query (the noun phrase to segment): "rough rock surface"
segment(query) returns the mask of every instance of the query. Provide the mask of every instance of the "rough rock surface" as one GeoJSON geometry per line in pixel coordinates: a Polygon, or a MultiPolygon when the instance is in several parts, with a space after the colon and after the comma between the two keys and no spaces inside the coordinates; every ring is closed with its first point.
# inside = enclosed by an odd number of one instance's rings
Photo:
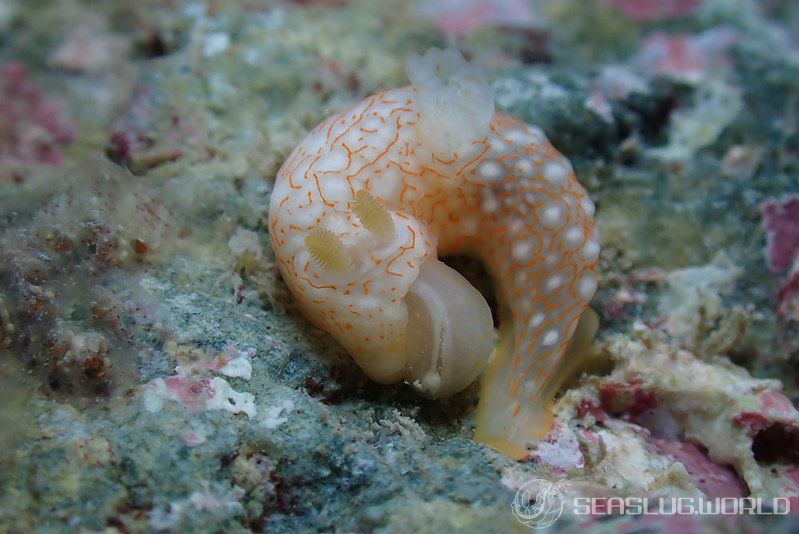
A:
{"type": "MultiPolygon", "coordinates": [[[[515,491],[530,479],[567,480],[569,496],[638,497],[787,497],[799,512],[799,256],[772,241],[797,225],[769,213],[799,193],[797,2],[705,0],[660,3],[593,0],[371,2],[367,0],[67,2],[0,1],[0,331],[0,532],[265,531],[502,532],[526,529],[510,511],[515,491]],[[515,462],[471,440],[478,386],[440,403],[418,398],[407,385],[381,386],[370,383],[339,346],[300,317],[279,277],[268,244],[266,213],[274,173],[293,146],[324,117],[373,92],[403,84],[405,54],[447,44],[458,47],[493,79],[497,107],[540,126],[570,161],[596,203],[603,245],[600,288],[591,306],[600,316],[599,335],[558,403],[556,425],[525,462],[515,462]],[[779,270],[764,251],[780,251],[779,270]]],[[[627,516],[604,522],[565,511],[557,527],[617,531],[695,527],[693,518],[627,516]]],[[[791,528],[790,517],[707,517],[708,526],[770,531],[791,528]]],[[[455,258],[451,262],[467,273],[471,265],[455,258]]]]}

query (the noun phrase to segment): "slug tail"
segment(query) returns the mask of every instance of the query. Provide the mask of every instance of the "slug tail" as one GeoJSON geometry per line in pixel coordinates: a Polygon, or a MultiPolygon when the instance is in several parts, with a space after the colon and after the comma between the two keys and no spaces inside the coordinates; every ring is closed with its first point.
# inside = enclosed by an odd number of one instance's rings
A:
{"type": "Polygon", "coordinates": [[[589,307],[582,315],[568,346],[535,354],[535,369],[541,371],[531,373],[525,382],[519,382],[514,360],[518,360],[522,366],[531,356],[519,353],[521,344],[514,333],[513,325],[505,321],[506,326],[500,328],[499,341],[482,381],[480,399],[477,409],[475,439],[498,451],[518,460],[526,458],[529,453],[529,443],[541,440],[551,429],[554,419],[554,399],[563,383],[571,377],[588,355],[598,324],[598,317],[589,307]]]}

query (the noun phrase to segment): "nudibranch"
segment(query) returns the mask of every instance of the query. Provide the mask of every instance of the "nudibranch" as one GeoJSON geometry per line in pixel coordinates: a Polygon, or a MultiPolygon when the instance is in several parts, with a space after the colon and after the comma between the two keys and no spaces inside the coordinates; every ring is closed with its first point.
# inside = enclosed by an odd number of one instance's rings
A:
{"type": "Polygon", "coordinates": [[[494,110],[493,93],[481,74],[456,51],[435,49],[408,58],[406,69],[412,85],[373,95],[320,123],[291,153],[278,172],[270,200],[269,233],[281,273],[307,319],[339,341],[368,376],[380,383],[406,381],[426,396],[442,398],[462,390],[484,372],[476,421],[476,439],[515,458],[525,457],[528,443],[546,435],[552,423],[553,398],[571,367],[565,355],[582,314],[597,288],[596,268],[600,247],[593,217],[594,205],[576,178],[569,162],[551,145],[541,130],[494,110]],[[496,284],[502,313],[496,349],[492,314],[484,298],[463,276],[438,259],[448,255],[469,255],[481,260],[496,284]]]}

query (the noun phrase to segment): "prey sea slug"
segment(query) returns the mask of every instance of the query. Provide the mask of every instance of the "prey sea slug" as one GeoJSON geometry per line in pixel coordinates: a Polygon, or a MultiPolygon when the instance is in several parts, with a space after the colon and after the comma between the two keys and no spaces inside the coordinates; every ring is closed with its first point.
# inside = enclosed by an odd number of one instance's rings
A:
{"type": "Polygon", "coordinates": [[[515,458],[525,457],[527,443],[545,435],[551,427],[553,397],[572,367],[566,356],[569,343],[597,287],[596,268],[600,247],[593,217],[594,207],[566,159],[550,144],[540,129],[495,111],[492,92],[478,71],[454,50],[434,50],[409,57],[406,70],[413,85],[373,95],[320,123],[291,153],[278,172],[269,209],[270,238],[283,277],[307,319],[340,342],[366,374],[379,383],[406,381],[425,395],[437,398],[453,395],[483,374],[474,438],[515,458]],[[478,257],[496,283],[500,306],[499,338],[496,342],[491,312],[484,298],[463,276],[438,259],[451,254],[478,257]]]}

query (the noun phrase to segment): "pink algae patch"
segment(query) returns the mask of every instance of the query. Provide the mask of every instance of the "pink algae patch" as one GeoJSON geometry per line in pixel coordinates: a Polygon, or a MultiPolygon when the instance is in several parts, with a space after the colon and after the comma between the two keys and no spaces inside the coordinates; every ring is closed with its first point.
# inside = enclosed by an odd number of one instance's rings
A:
{"type": "Polygon", "coordinates": [[[654,393],[643,388],[635,380],[628,383],[607,383],[602,385],[599,390],[599,398],[602,409],[609,414],[626,418],[634,418],[657,406],[657,401],[654,393]]]}
{"type": "Polygon", "coordinates": [[[623,287],[613,292],[604,305],[602,310],[604,317],[612,321],[619,321],[625,319],[628,313],[628,308],[637,305],[644,303],[646,298],[644,294],[636,291],[631,287],[623,287]]]}
{"type": "Polygon", "coordinates": [[[43,92],[30,80],[26,67],[20,63],[13,62],[4,65],[0,71],[0,116],[3,120],[0,124],[0,165],[39,163],[50,165],[59,165],[63,159],[61,148],[75,139],[77,133],[75,125],[62,115],[61,105],[46,99],[43,92]]]}
{"type": "Polygon", "coordinates": [[[187,430],[180,434],[181,439],[184,444],[189,447],[196,447],[204,443],[205,443],[206,439],[205,435],[199,432],[192,430],[187,430]]]}
{"type": "Polygon", "coordinates": [[[679,441],[659,439],[655,438],[652,443],[659,454],[668,455],[683,464],[695,485],[709,498],[742,497],[746,496],[746,489],[735,471],[731,467],[714,463],[705,451],[695,444],[679,441]]]}
{"type": "Polygon", "coordinates": [[[590,414],[593,416],[596,422],[604,422],[608,416],[602,408],[588,399],[582,399],[577,407],[576,414],[577,418],[581,419],[590,414]]]}
{"type": "Polygon", "coordinates": [[[790,400],[783,394],[773,391],[767,391],[760,394],[758,398],[761,409],[768,413],[777,412],[784,412],[789,413],[793,411],[793,406],[790,400]]]}
{"type": "Polygon", "coordinates": [[[761,204],[761,211],[763,223],[767,238],[767,244],[765,254],[768,266],[773,272],[778,273],[784,271],[789,268],[794,260],[799,254],[799,195],[790,195],[780,200],[770,199],[761,204]]]}
{"type": "Polygon", "coordinates": [[[695,35],[688,34],[670,35],[660,32],[653,33],[645,39],[640,50],[634,59],[634,63],[651,75],[667,76],[691,82],[701,81],[713,70],[730,64],[729,49],[738,39],[737,31],[728,27],[716,27],[695,35]]]}
{"type": "Polygon", "coordinates": [[[737,425],[746,428],[748,433],[751,435],[755,435],[762,430],[763,430],[778,422],[773,418],[761,412],[739,412],[732,417],[732,421],[737,425]]]}
{"type": "Polygon", "coordinates": [[[425,0],[420,5],[420,12],[431,19],[435,27],[443,34],[450,37],[462,37],[467,35],[477,28],[484,25],[527,26],[534,24],[535,16],[528,3],[523,0],[425,0]]]}
{"type": "Polygon", "coordinates": [[[700,4],[702,0],[601,0],[606,5],[614,7],[620,11],[628,18],[637,22],[644,22],[670,18],[675,18],[687,15],[693,12],[700,4]]]}
{"type": "Polygon", "coordinates": [[[761,204],[761,212],[767,239],[767,244],[764,252],[769,269],[773,272],[778,273],[783,272],[793,265],[793,267],[779,289],[777,309],[778,314],[784,318],[799,322],[799,195],[788,195],[780,200],[770,199],[761,204]]]}
{"type": "Polygon", "coordinates": [[[210,379],[191,376],[174,375],[163,379],[166,386],[167,393],[167,397],[180,403],[190,410],[201,410],[205,408],[206,403],[213,395],[213,391],[210,385],[210,379]]]}

